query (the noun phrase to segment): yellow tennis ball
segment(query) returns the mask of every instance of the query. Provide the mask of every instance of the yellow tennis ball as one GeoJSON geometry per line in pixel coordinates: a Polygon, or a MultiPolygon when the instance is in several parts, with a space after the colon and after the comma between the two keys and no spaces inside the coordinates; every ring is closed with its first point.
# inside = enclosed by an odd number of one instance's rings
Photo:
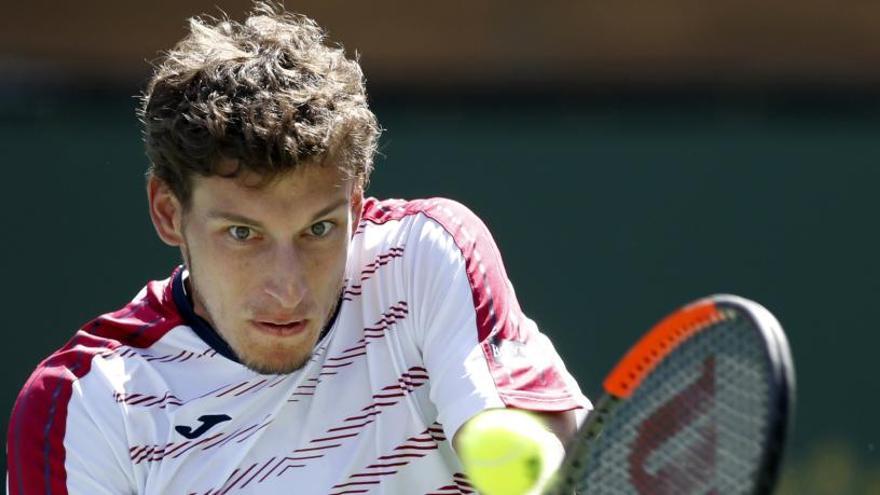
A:
{"type": "Polygon", "coordinates": [[[465,472],[477,490],[483,495],[525,495],[531,493],[538,481],[546,478],[548,469],[555,469],[563,448],[554,435],[547,430],[539,419],[529,413],[513,409],[493,409],[482,412],[467,422],[457,436],[457,450],[465,472]]]}

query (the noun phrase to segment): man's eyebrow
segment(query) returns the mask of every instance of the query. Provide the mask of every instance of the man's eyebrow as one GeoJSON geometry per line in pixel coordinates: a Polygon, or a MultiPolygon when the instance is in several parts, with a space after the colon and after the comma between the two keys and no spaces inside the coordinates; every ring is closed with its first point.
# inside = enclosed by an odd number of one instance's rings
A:
{"type": "Polygon", "coordinates": [[[212,210],[207,213],[208,219],[215,220],[223,220],[235,223],[251,225],[258,227],[262,227],[262,224],[258,221],[242,215],[230,212],[219,210],[212,210]]]}
{"type": "MultiPolygon", "coordinates": [[[[261,222],[239,214],[220,210],[213,210],[208,212],[207,217],[212,220],[216,219],[258,227],[262,227],[261,222]]],[[[341,198],[315,213],[312,218],[314,220],[324,216],[348,204],[349,198],[341,198]]]]}
{"type": "Polygon", "coordinates": [[[343,206],[347,205],[349,201],[349,197],[344,197],[346,198],[341,198],[335,202],[318,211],[313,217],[313,219],[317,219],[330,213],[338,209],[343,206]]]}

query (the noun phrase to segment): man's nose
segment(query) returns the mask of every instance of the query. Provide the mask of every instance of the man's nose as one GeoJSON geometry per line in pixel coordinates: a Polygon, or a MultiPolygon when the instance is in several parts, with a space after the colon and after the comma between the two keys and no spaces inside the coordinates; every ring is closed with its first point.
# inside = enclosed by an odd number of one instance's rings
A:
{"type": "Polygon", "coordinates": [[[305,269],[301,255],[295,247],[289,246],[283,246],[274,250],[272,262],[269,268],[268,280],[265,286],[265,291],[282,306],[286,308],[295,308],[303,299],[306,292],[305,269]]]}

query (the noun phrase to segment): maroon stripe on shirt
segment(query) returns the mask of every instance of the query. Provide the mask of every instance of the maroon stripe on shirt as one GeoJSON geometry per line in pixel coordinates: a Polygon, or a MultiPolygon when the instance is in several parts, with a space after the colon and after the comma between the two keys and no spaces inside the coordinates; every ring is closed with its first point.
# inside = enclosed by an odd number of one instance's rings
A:
{"type": "Polygon", "coordinates": [[[7,440],[8,456],[8,495],[24,495],[37,493],[49,495],[67,495],[64,439],[66,432],[68,406],[74,382],[89,373],[94,357],[116,351],[121,346],[144,348],[151,346],[172,328],[181,324],[182,320],[175,307],[171,293],[171,277],[169,279],[148,284],[144,295],[118,311],[104,315],[86,325],[67,344],[40,363],[20,392],[10,418],[7,440]]]}
{"type": "Polygon", "coordinates": [[[373,463],[348,476],[346,480],[334,486],[331,494],[336,495],[342,493],[337,490],[361,483],[380,484],[384,477],[391,476],[397,473],[397,469],[386,469],[405,466],[417,459],[427,456],[422,452],[414,452],[402,454],[396,452],[409,449],[429,451],[438,449],[438,443],[431,438],[430,430],[426,429],[419,434],[408,438],[405,442],[395,447],[388,453],[377,458],[376,461],[387,461],[391,460],[396,462],[373,463]],[[357,478],[375,478],[370,481],[352,481],[357,478]],[[431,442],[427,445],[411,445],[415,442],[431,442]],[[377,468],[387,470],[381,471],[376,471],[377,468]]]}

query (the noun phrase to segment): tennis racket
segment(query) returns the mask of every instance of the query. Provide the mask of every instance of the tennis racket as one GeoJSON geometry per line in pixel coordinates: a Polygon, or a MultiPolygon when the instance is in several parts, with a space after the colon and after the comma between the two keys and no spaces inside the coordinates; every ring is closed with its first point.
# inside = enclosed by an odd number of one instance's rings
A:
{"type": "Polygon", "coordinates": [[[770,312],[755,302],[731,295],[715,295],[680,309],[649,330],[628,352],[603,382],[604,393],[569,445],[565,460],[543,494],[548,495],[578,494],[689,495],[769,494],[775,484],[794,400],[794,371],[788,344],[780,324],[770,312]]]}

